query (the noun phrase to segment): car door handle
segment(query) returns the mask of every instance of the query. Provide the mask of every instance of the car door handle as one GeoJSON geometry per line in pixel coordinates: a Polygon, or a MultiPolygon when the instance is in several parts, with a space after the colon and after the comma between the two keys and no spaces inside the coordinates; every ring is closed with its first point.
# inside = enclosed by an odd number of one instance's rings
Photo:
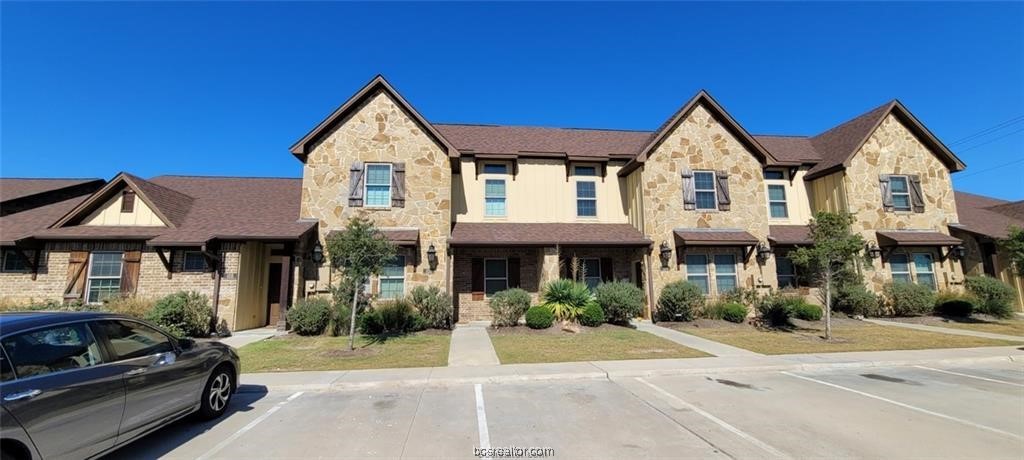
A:
{"type": "Polygon", "coordinates": [[[125,375],[129,376],[133,376],[142,374],[146,372],[148,370],[145,368],[138,368],[133,370],[125,372],[125,375]]]}
{"type": "Polygon", "coordinates": [[[42,391],[37,389],[34,389],[25,391],[4,396],[2,400],[9,402],[32,398],[42,393],[42,391]]]}

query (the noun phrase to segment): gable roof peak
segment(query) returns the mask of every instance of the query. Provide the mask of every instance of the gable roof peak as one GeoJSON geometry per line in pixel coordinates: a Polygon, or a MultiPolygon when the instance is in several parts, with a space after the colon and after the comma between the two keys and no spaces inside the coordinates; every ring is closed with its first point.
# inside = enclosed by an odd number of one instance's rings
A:
{"type": "Polygon", "coordinates": [[[151,182],[129,173],[121,171],[105,185],[76,206],[50,227],[55,228],[63,227],[86,216],[124,187],[132,189],[135,193],[160,219],[167,226],[173,228],[180,224],[184,219],[192,205],[194,198],[178,191],[151,182]]]}

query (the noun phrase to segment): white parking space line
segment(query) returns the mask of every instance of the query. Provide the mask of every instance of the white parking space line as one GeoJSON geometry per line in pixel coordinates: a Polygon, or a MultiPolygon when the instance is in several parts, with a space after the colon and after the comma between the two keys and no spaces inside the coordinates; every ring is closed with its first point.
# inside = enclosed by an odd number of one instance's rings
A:
{"type": "Polygon", "coordinates": [[[638,377],[634,379],[649,387],[666,398],[704,417],[720,426],[726,430],[744,439],[772,455],[781,458],[790,458],[788,455],[728,423],[703,410],[698,407],[687,402],[675,395],[649,382],[642,378],[638,377]]]}
{"type": "Polygon", "coordinates": [[[1024,387],[1024,384],[989,378],[967,374],[946,370],[917,365],[913,367],[932,371],[969,378],[985,381],[1020,387],[1024,387]]]}
{"type": "Polygon", "coordinates": [[[901,407],[922,413],[963,424],[969,426],[1019,440],[1024,440],[1022,436],[1002,430],[948,415],[932,411],[872,394],[824,381],[783,371],[781,374],[846,391],[901,407]]]}
{"type": "Polygon", "coordinates": [[[250,430],[260,423],[268,418],[274,413],[281,409],[284,405],[302,395],[304,392],[300,391],[291,395],[284,401],[279,402],[268,410],[268,411],[241,428],[231,435],[197,458],[197,460],[205,460],[213,456],[233,442],[246,432],[250,430]]]}
{"type": "MultiPolygon", "coordinates": [[[[490,444],[489,435],[487,423],[485,407],[482,390],[482,384],[477,383],[475,386],[476,408],[479,436],[479,447],[482,449],[490,449],[490,444]]],[[[482,457],[486,459],[490,457],[482,457]]]]}

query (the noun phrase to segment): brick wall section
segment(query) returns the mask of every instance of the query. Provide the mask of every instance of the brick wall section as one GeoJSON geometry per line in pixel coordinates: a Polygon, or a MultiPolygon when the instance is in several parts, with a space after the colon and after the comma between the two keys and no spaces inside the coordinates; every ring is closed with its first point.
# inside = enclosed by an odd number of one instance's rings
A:
{"type": "Polygon", "coordinates": [[[453,286],[458,322],[491,320],[491,311],[487,300],[472,300],[472,258],[499,258],[518,257],[520,261],[520,287],[530,293],[535,305],[538,301],[538,297],[541,285],[541,269],[543,258],[542,248],[481,248],[465,249],[461,248],[456,250],[454,261],[453,286]]]}

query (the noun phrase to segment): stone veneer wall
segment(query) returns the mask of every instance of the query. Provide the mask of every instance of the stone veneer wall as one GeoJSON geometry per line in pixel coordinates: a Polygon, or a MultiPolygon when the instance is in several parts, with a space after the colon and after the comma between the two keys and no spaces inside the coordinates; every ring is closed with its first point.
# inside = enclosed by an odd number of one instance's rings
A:
{"type": "MultiPolygon", "coordinates": [[[[860,233],[869,242],[877,242],[875,230],[898,229],[928,230],[949,234],[948,224],[958,222],[953,188],[949,169],[929,150],[893,115],[889,115],[880,125],[851,160],[846,170],[844,183],[849,210],[855,217],[853,230],[860,233]],[[920,176],[925,205],[925,212],[884,212],[879,181],[879,174],[916,174],[920,176]]],[[[928,248],[934,255],[936,277],[939,289],[958,289],[962,286],[963,274],[959,263],[939,263],[938,253],[928,248]]],[[[892,278],[886,264],[876,258],[864,274],[867,285],[877,291],[892,278]]]]}
{"type": "MultiPolygon", "coordinates": [[[[419,260],[426,261],[426,251],[432,243],[440,255],[445,254],[451,219],[451,169],[446,152],[398,105],[385,93],[378,91],[313,147],[306,160],[303,170],[301,218],[319,219],[319,239],[324,243],[329,232],[343,229],[349,218],[361,213],[380,227],[414,227],[420,230],[419,260]],[[406,167],[406,195],[404,208],[350,208],[347,203],[350,165],[355,161],[392,163],[405,161],[406,167]]],[[[406,290],[418,285],[433,285],[445,288],[446,257],[440,256],[436,270],[430,270],[428,264],[422,262],[413,273],[407,273],[406,290]]],[[[319,276],[328,277],[328,268],[320,268],[319,276]]]]}
{"type": "MultiPolygon", "coordinates": [[[[731,228],[746,230],[761,241],[767,241],[769,220],[767,214],[765,188],[762,172],[762,163],[701,105],[696,107],[649,156],[643,167],[644,225],[647,236],[654,241],[655,249],[664,241],[674,247],[675,238],[673,232],[675,228],[731,228]],[[694,170],[728,170],[729,175],[731,205],[729,211],[686,211],[683,205],[681,172],[685,165],[694,170]]],[[[685,279],[685,266],[675,263],[676,252],[668,270],[661,270],[657,255],[653,256],[654,266],[652,270],[654,303],[665,285],[673,281],[685,279]]],[[[741,268],[738,274],[741,280],[761,280],[764,288],[776,286],[774,258],[770,258],[763,267],[752,259],[741,268]]]]}

